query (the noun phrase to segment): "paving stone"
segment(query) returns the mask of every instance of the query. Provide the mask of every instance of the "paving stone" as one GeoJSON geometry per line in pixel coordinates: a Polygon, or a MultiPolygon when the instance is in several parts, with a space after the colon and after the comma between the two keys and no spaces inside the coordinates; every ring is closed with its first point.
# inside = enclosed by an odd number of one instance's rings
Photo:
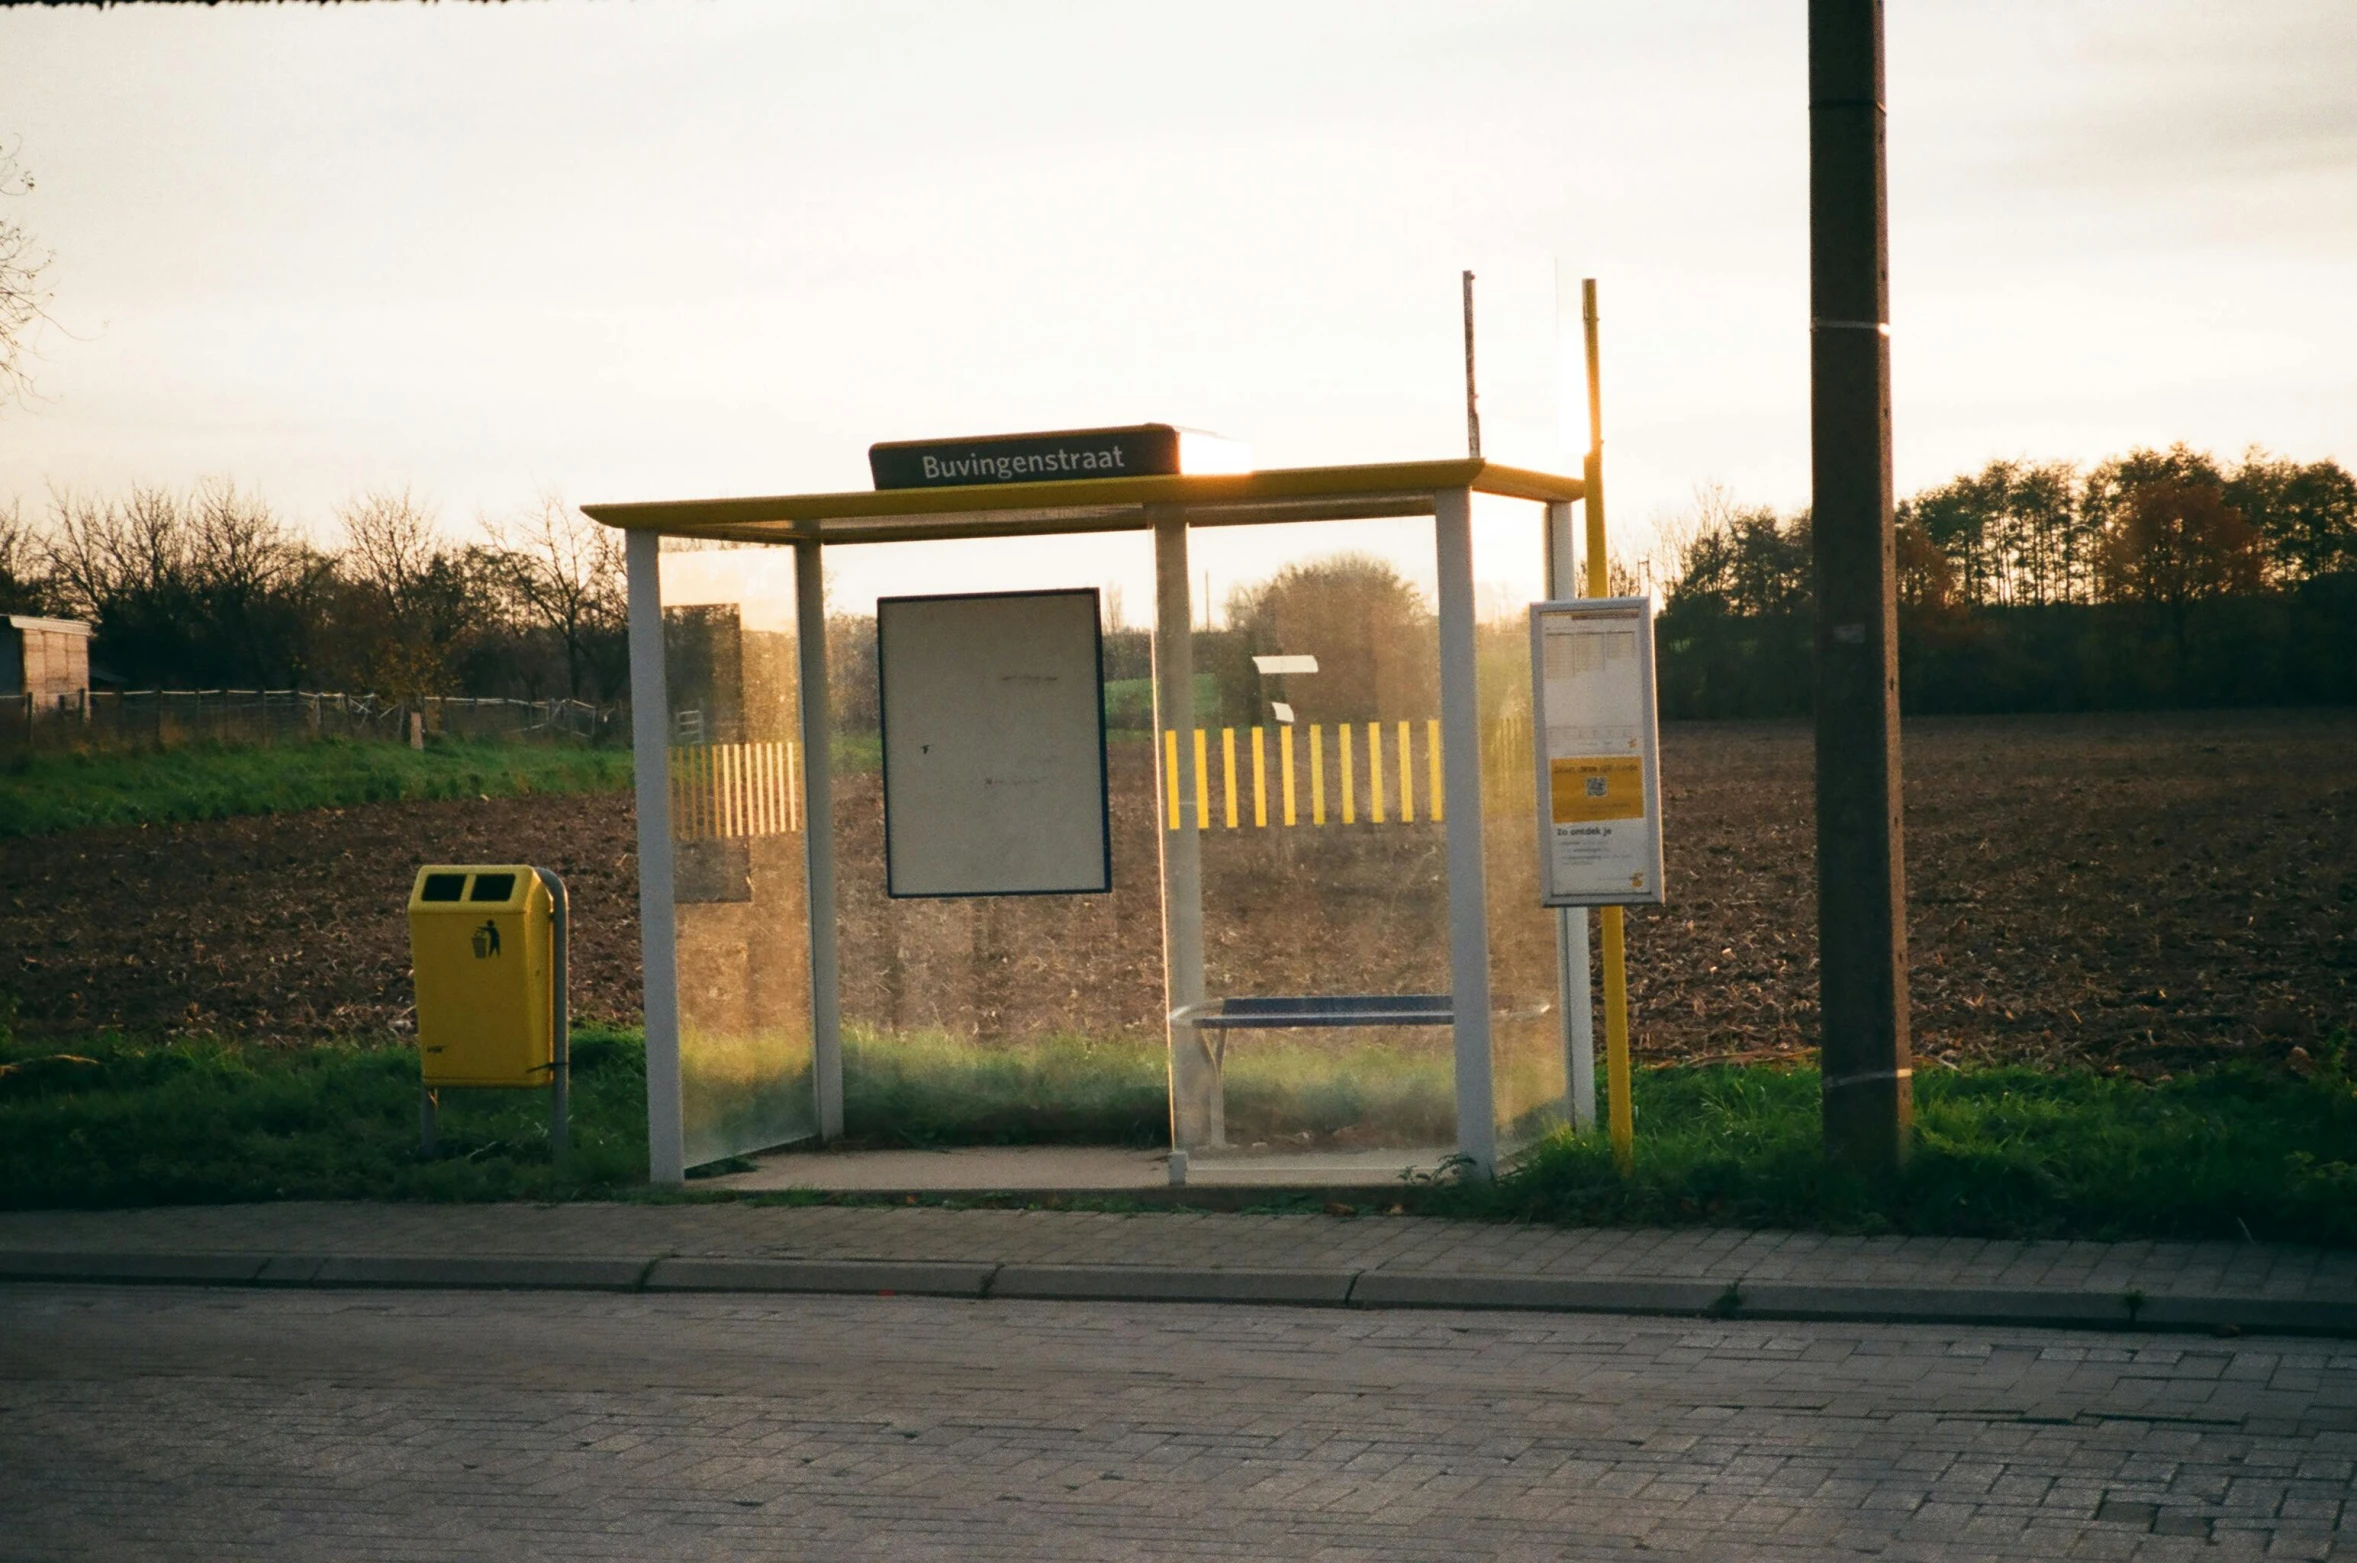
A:
{"type": "Polygon", "coordinates": [[[2174,1299],[2232,1297],[2254,1304],[2253,1317],[2278,1328],[2306,1328],[2295,1312],[2271,1317],[2255,1305],[2271,1301],[2299,1307],[2357,1301],[2357,1252],[2262,1244],[2050,1243],[1735,1231],[1568,1229],[1410,1217],[1234,1214],[1187,1211],[1134,1213],[853,1206],[781,1207],[737,1203],[432,1206],[293,1202],[147,1211],[0,1211],[0,1255],[151,1252],[286,1256],[707,1257],[1044,1264],[1146,1264],[1173,1268],[1326,1269],[1425,1275],[1467,1273],[1609,1280],[1682,1280],[1757,1289],[1777,1282],[1954,1289],[1982,1287],[2122,1298],[2131,1286],[2146,1297],[2147,1323],[2171,1323],[2174,1299]]]}
{"type": "Polygon", "coordinates": [[[2357,1356],[2250,1342],[2316,1382],[2255,1391],[2246,1407],[2193,1427],[2149,1411],[2213,1393],[2245,1345],[1964,1325],[1725,1322],[1606,1316],[756,1293],[121,1287],[43,1283],[0,1285],[0,1550],[13,1557],[1098,1559],[1204,1557],[1311,1559],[1774,1557],[2201,1559],[2357,1555],[2357,1535],[2287,1506],[2346,1501],[2357,1442],[2357,1356]]]}

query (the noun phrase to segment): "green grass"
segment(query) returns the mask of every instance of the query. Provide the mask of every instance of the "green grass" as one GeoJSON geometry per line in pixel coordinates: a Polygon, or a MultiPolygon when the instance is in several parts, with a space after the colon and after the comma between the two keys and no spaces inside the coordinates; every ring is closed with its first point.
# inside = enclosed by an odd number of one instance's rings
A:
{"type": "Polygon", "coordinates": [[[1895,1178],[1867,1180],[1832,1171],[1820,1153],[1817,1074],[1724,1067],[1647,1074],[1638,1081],[1635,1152],[1630,1177],[1618,1177],[1604,1143],[1561,1135],[1533,1147],[1497,1185],[1450,1188],[1434,1196],[1437,1208],[1566,1224],[1712,1224],[1999,1237],[2261,1239],[2357,1246],[2357,1089],[2346,1070],[2350,1049],[2345,1034],[2325,1049],[2327,1063],[2310,1079],[2240,1062],[2162,1082],[2010,1067],[1917,1074],[1917,1138],[1905,1169],[1895,1178]]]}
{"type": "Polygon", "coordinates": [[[845,1131],[856,1142],[875,1145],[1011,1144],[1046,1143],[1150,1146],[1169,1143],[1164,1052],[1159,1045],[1068,1036],[986,1046],[940,1033],[913,1032],[881,1037],[868,1028],[847,1025],[844,1041],[845,1131]]]}
{"type": "Polygon", "coordinates": [[[0,837],[25,836],[70,829],[226,817],[378,802],[614,790],[629,786],[632,758],[626,749],[436,740],[421,752],[390,742],[325,740],[271,747],[196,746],[132,752],[19,756],[0,771],[0,837]]]}
{"type": "MultiPolygon", "coordinates": [[[[845,1036],[846,1136],[870,1145],[1009,1144],[1045,1143],[1159,1146],[1170,1143],[1165,1050],[1162,1040],[1102,1040],[1073,1036],[984,1044],[935,1032],[878,1033],[852,1025],[845,1036]]],[[[1451,1060],[1437,1049],[1368,1044],[1318,1049],[1263,1045],[1256,1042],[1230,1050],[1225,1069],[1227,1130],[1231,1143],[1330,1144],[1337,1138],[1392,1145],[1446,1144],[1454,1136],[1451,1060]]]]}
{"type": "MultiPolygon", "coordinates": [[[[1419,1212],[1575,1224],[1700,1224],[2007,1237],[2263,1239],[2357,1246],[2357,1093],[2345,1034],[2324,1045],[2309,1079],[2242,1063],[2161,1082],[2007,1068],[1919,1075],[1917,1145],[1901,1176],[1869,1182],[1831,1172],[1819,1154],[1816,1075],[1733,1066],[1639,1075],[1635,1166],[1624,1180],[1601,1142],[1563,1136],[1538,1143],[1496,1184],[1427,1184],[1372,1196],[1419,1212]]],[[[491,1200],[645,1196],[643,1049],[627,1032],[577,1031],[572,1154],[561,1168],[550,1159],[542,1092],[447,1092],[438,1157],[418,1154],[415,1056],[407,1047],[336,1044],[297,1048],[99,1038],[66,1050],[0,1038],[0,1206],[27,1208],[300,1198],[491,1200]]],[[[865,1144],[1166,1143],[1161,1045],[1071,1038],[985,1046],[944,1036],[854,1035],[846,1040],[846,1127],[865,1144]]],[[[1331,1054],[1263,1047],[1230,1055],[1230,1138],[1388,1122],[1401,1137],[1446,1138],[1446,1062],[1353,1050],[1355,1073],[1378,1084],[1336,1087],[1331,1054]]]]}
{"type": "Polygon", "coordinates": [[[0,1207],[33,1208],[348,1198],[460,1200],[543,1199],[606,1195],[645,1182],[644,1054],[635,1036],[587,1029],[574,1033],[569,1152],[561,1167],[551,1159],[546,1091],[444,1091],[435,1158],[419,1153],[418,1058],[408,1046],[327,1044],[297,1049],[201,1041],[151,1045],[103,1038],[66,1051],[0,1042],[0,1207]]]}

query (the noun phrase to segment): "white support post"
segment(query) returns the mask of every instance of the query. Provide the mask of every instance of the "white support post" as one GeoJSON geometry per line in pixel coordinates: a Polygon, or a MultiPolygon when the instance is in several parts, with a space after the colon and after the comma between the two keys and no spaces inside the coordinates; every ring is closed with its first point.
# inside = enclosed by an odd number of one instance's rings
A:
{"type": "Polygon", "coordinates": [[[1594,1021],[1590,921],[1587,908],[1559,908],[1558,955],[1565,997],[1567,1069],[1571,1121],[1581,1135],[1593,1132],[1596,1122],[1594,1021]]]}
{"type": "MultiPolygon", "coordinates": [[[[1593,995],[1591,974],[1589,913],[1586,908],[1558,908],[1559,1006],[1563,1021],[1570,1118],[1580,1134],[1592,1132],[1595,1125],[1595,1064],[1593,995]]],[[[1578,596],[1572,505],[1559,502],[1546,505],[1547,558],[1546,587],[1550,601],[1578,596]]]]}
{"type": "Polygon", "coordinates": [[[814,1085],[820,1136],[825,1142],[839,1139],[845,1130],[840,1024],[835,862],[831,802],[831,728],[822,545],[814,539],[795,543],[799,693],[803,763],[805,845],[814,1085]]]}
{"type": "Polygon", "coordinates": [[[1443,761],[1458,1151],[1482,1177],[1494,1176],[1496,1153],[1478,693],[1469,489],[1441,490],[1434,495],[1443,761]]]}
{"type": "MultiPolygon", "coordinates": [[[[1171,1012],[1205,1000],[1200,834],[1195,809],[1199,783],[1194,774],[1194,695],[1187,531],[1184,516],[1173,509],[1154,516],[1157,594],[1153,657],[1156,767],[1161,779],[1156,822],[1162,880],[1166,1001],[1171,1012]],[[1164,764],[1166,733],[1176,732],[1176,765],[1164,764]],[[1179,825],[1169,828],[1174,802],[1179,825]]],[[[1167,1028],[1173,1150],[1183,1152],[1224,1144],[1223,1084],[1200,1027],[1171,1021],[1167,1028]]]]}
{"type": "Polygon", "coordinates": [[[647,1079],[649,1180],[659,1186],[685,1182],[673,869],[668,777],[669,713],[659,573],[659,535],[633,530],[626,534],[629,652],[642,952],[642,981],[647,1079]]]}

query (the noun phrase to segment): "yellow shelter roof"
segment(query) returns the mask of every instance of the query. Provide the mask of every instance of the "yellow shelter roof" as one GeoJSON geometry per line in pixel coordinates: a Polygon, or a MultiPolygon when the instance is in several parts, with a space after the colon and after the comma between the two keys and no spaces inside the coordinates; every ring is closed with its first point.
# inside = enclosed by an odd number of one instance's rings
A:
{"type": "Polygon", "coordinates": [[[1176,513],[1197,526],[1346,519],[1432,513],[1434,493],[1457,488],[1529,501],[1570,503],[1583,497],[1582,480],[1474,459],[1283,469],[1236,474],[1102,478],[840,493],[584,505],[583,513],[609,526],[691,538],[780,543],[807,539],[833,543],[1132,530],[1176,513]]]}

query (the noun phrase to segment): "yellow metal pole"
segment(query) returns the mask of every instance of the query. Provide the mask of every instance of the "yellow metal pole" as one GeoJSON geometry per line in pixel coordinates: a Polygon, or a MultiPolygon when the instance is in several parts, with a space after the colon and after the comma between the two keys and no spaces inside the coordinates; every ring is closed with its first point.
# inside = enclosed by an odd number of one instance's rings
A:
{"type": "Polygon", "coordinates": [[[1435,823],[1443,822],[1445,817],[1441,739],[1441,726],[1437,717],[1427,720],[1429,819],[1435,823]]]}
{"type": "Polygon", "coordinates": [[[1310,783],[1313,825],[1322,826],[1327,822],[1326,795],[1324,778],[1321,724],[1311,724],[1309,729],[1310,783]]]}
{"type": "Polygon", "coordinates": [[[1222,733],[1223,776],[1224,784],[1224,827],[1231,830],[1238,828],[1237,756],[1235,728],[1223,727],[1222,733]]]}
{"type": "Polygon", "coordinates": [[[1401,719],[1397,724],[1401,819],[1403,823],[1412,823],[1414,819],[1413,776],[1411,749],[1411,723],[1401,719]]]}
{"type": "Polygon", "coordinates": [[[1355,822],[1355,786],[1353,774],[1353,742],[1354,722],[1341,722],[1336,724],[1338,743],[1340,808],[1341,822],[1347,825],[1355,822]]]}
{"type": "Polygon", "coordinates": [[[1296,797],[1295,742],[1293,725],[1287,724],[1279,728],[1281,777],[1283,801],[1283,822],[1288,828],[1297,824],[1296,797]]]}
{"type": "Polygon", "coordinates": [[[1194,777],[1196,785],[1196,824],[1199,831],[1209,829],[1210,812],[1206,730],[1199,727],[1194,730],[1194,777]]]}
{"type": "MultiPolygon", "coordinates": [[[[1633,1117],[1625,949],[1624,909],[1618,905],[1600,908],[1601,960],[1605,1003],[1609,1137],[1617,1166],[1626,1174],[1633,1161],[1633,1117]]],[[[1602,467],[1599,320],[1595,279],[1582,280],[1586,370],[1591,440],[1583,469],[1587,556],[1587,596],[1609,596],[1602,467]]]]}

